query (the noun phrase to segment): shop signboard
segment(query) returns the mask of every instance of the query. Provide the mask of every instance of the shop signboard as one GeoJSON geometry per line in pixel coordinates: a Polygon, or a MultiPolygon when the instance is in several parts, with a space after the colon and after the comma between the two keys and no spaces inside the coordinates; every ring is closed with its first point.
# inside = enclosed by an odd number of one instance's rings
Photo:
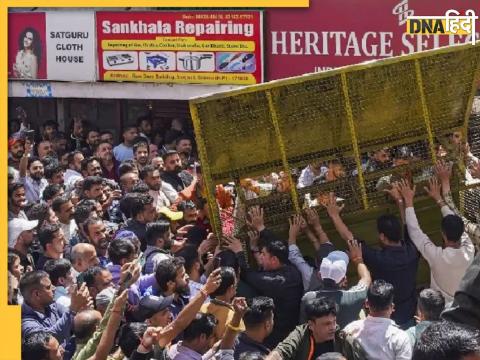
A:
{"type": "MultiPolygon", "coordinates": [[[[269,9],[265,11],[266,34],[265,55],[266,79],[272,80],[321,71],[367,61],[418,52],[424,50],[446,46],[471,42],[471,35],[442,35],[438,30],[436,34],[420,35],[407,33],[407,17],[412,16],[444,16],[448,10],[454,10],[463,16],[467,10],[473,10],[480,16],[477,0],[311,0],[309,8],[283,9],[269,9]]],[[[480,23],[477,18],[475,26],[477,40],[479,39],[480,23]]]]}
{"type": "Polygon", "coordinates": [[[234,84],[243,85],[263,82],[262,12],[256,11],[191,11],[173,12],[151,12],[96,12],[99,79],[107,81],[220,84],[234,84]]]}
{"type": "Polygon", "coordinates": [[[15,12],[9,13],[8,50],[8,78],[13,79],[38,80],[79,81],[95,81],[96,77],[95,44],[95,17],[93,11],[49,11],[47,12],[15,12]]]}

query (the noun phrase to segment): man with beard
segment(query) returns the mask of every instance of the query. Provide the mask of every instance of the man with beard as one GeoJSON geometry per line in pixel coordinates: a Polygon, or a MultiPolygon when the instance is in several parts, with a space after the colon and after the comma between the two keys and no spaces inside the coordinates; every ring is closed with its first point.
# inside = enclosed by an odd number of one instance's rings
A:
{"type": "Polygon", "coordinates": [[[175,142],[176,146],[176,150],[180,156],[184,161],[183,162],[184,168],[192,164],[197,160],[192,157],[192,141],[190,137],[186,136],[181,136],[177,138],[175,142]]]}
{"type": "Polygon", "coordinates": [[[81,164],[81,170],[84,177],[95,176],[102,176],[102,170],[99,159],[95,157],[91,157],[84,159],[81,164]]]}
{"type": "Polygon", "coordinates": [[[42,126],[41,133],[42,140],[51,141],[54,139],[58,131],[58,125],[56,121],[52,120],[46,120],[42,126]]]}
{"type": "Polygon", "coordinates": [[[25,147],[25,142],[22,138],[20,133],[15,133],[9,138],[8,143],[9,154],[8,155],[8,165],[12,167],[16,170],[19,170],[20,163],[23,156],[25,152],[24,145],[25,147]]]}
{"type": "Polygon", "coordinates": [[[163,181],[169,183],[177,192],[181,192],[183,190],[187,187],[191,185],[193,178],[191,175],[182,170],[182,164],[181,159],[177,151],[168,151],[163,157],[165,170],[162,174],[161,177],[163,181]]]}
{"type": "Polygon", "coordinates": [[[62,166],[55,162],[47,165],[44,170],[44,175],[46,179],[49,184],[56,184],[63,185],[64,183],[64,171],[62,166]]]}
{"type": "Polygon", "coordinates": [[[146,248],[145,236],[147,224],[155,221],[157,214],[155,209],[153,206],[153,198],[148,194],[143,194],[139,193],[139,194],[131,198],[129,203],[131,214],[130,212],[131,217],[126,223],[126,227],[123,229],[131,231],[137,236],[141,243],[141,249],[143,252],[146,248]]]}
{"type": "Polygon", "coordinates": [[[86,146],[87,146],[85,141],[84,138],[84,130],[88,126],[87,122],[78,117],[74,117],[72,122],[71,125],[70,146],[70,150],[79,150],[86,146]]]}
{"type": "Polygon", "coordinates": [[[188,287],[189,278],[184,266],[184,259],[179,257],[164,260],[159,263],[155,272],[155,276],[156,284],[146,290],[145,295],[165,296],[163,297],[173,296],[173,301],[170,307],[173,316],[175,319],[188,302],[189,286],[188,287]]]}
{"type": "Polygon", "coordinates": [[[390,148],[383,148],[373,152],[367,162],[364,166],[364,172],[371,172],[385,169],[391,167],[392,164],[391,159],[390,148]]]}
{"type": "Polygon", "coordinates": [[[106,227],[104,223],[101,219],[97,218],[90,217],[84,222],[83,226],[87,239],[95,248],[99,262],[100,266],[106,267],[110,260],[107,257],[107,252],[110,240],[106,233],[106,227]]]}
{"type": "Polygon", "coordinates": [[[99,201],[103,198],[103,185],[104,179],[99,176],[89,176],[84,179],[82,187],[82,199],[87,199],[99,201]]]}
{"type": "Polygon", "coordinates": [[[42,227],[38,232],[38,239],[43,250],[43,252],[40,256],[36,264],[36,268],[42,271],[45,264],[48,260],[62,258],[65,247],[66,241],[64,234],[59,224],[47,224],[42,227]]]}
{"type": "Polygon", "coordinates": [[[94,128],[90,128],[87,132],[86,140],[87,146],[82,149],[82,152],[88,157],[92,156],[94,153],[95,148],[99,142],[100,140],[100,135],[98,129],[94,128]]]}
{"type": "Polygon", "coordinates": [[[134,141],[138,134],[136,126],[128,126],[124,128],[122,136],[124,140],[124,142],[116,146],[113,150],[115,158],[119,161],[122,162],[126,160],[133,159],[133,145],[134,141]]]}
{"type": "Polygon", "coordinates": [[[68,243],[77,230],[77,226],[73,218],[75,210],[73,204],[68,196],[63,195],[55,199],[52,204],[52,208],[57,216],[62,230],[68,243]]]}
{"type": "Polygon", "coordinates": [[[137,124],[139,135],[149,140],[152,134],[152,121],[147,117],[141,117],[137,119],[137,124]]]}
{"type": "Polygon", "coordinates": [[[59,158],[60,158],[66,154],[67,150],[67,141],[65,137],[65,133],[61,132],[57,132],[54,137],[52,141],[53,149],[59,158]]]}
{"type": "Polygon", "coordinates": [[[29,221],[24,219],[16,218],[8,221],[8,247],[14,251],[20,258],[20,263],[24,268],[26,273],[35,269],[34,260],[31,254],[31,246],[34,236],[34,231],[38,224],[38,220],[29,221]]]}
{"type": "Polygon", "coordinates": [[[25,152],[20,161],[19,173],[20,181],[24,184],[25,188],[26,198],[29,203],[36,203],[39,201],[44,190],[48,184],[48,182],[44,177],[44,167],[39,158],[34,157],[30,157],[30,153],[32,145],[28,140],[25,144],[25,152]],[[27,167],[29,172],[29,176],[27,176],[27,167]]]}
{"type": "Polygon", "coordinates": [[[127,172],[121,175],[120,178],[120,186],[123,193],[123,194],[127,194],[131,192],[135,185],[139,182],[139,178],[138,173],[131,171],[132,172],[127,172]]]}
{"type": "Polygon", "coordinates": [[[100,141],[95,148],[95,157],[99,159],[102,170],[103,177],[108,179],[115,180],[117,183],[119,180],[118,169],[119,165],[118,161],[114,158],[113,153],[112,146],[109,141],[101,140],[100,141]]]}
{"type": "Polygon", "coordinates": [[[155,272],[159,263],[164,260],[168,259],[172,257],[170,250],[172,242],[172,235],[170,229],[170,223],[164,220],[160,220],[156,222],[148,224],[145,235],[146,247],[144,254],[144,265],[142,271],[143,274],[150,274],[155,272]]]}
{"type": "MultiPolygon", "coordinates": [[[[140,177],[145,183],[149,188],[149,193],[153,198],[153,204],[154,208],[158,211],[164,207],[170,207],[171,203],[169,199],[166,194],[162,190],[163,186],[162,181],[160,175],[160,171],[155,168],[151,165],[146,165],[140,172],[140,177]]],[[[165,185],[170,186],[169,183],[165,185]]]]}
{"type": "Polygon", "coordinates": [[[149,146],[147,142],[145,142],[143,138],[139,138],[141,139],[137,139],[137,140],[133,146],[133,151],[135,163],[139,171],[141,171],[149,162],[149,146]]]}
{"type": "Polygon", "coordinates": [[[149,146],[149,153],[150,153],[149,157],[150,161],[154,158],[158,156],[158,146],[156,144],[150,143],[149,146]]]}
{"type": "Polygon", "coordinates": [[[54,292],[55,288],[52,284],[47,273],[43,271],[28,272],[21,280],[20,285],[20,290],[24,298],[24,302],[21,309],[22,315],[22,337],[26,337],[33,333],[40,331],[46,331],[53,335],[60,343],[65,344],[70,337],[73,323],[74,315],[78,312],[88,307],[90,302],[90,297],[87,289],[85,285],[80,286],[79,288],[75,287],[71,295],[71,304],[69,309],[57,305],[54,301],[54,292]]]}
{"type": "Polygon", "coordinates": [[[76,182],[83,179],[81,172],[81,164],[84,159],[83,153],[79,151],[71,151],[67,156],[68,167],[64,174],[64,182],[68,190],[69,189],[74,189],[76,182]]]}
{"type": "Polygon", "coordinates": [[[53,146],[51,142],[47,140],[44,140],[39,142],[36,146],[36,152],[41,161],[42,160],[46,159],[45,158],[50,156],[52,157],[56,157],[56,154],[53,148],[53,146]]]}
{"type": "Polygon", "coordinates": [[[113,134],[112,132],[108,130],[105,130],[100,132],[100,138],[101,142],[107,142],[111,144],[113,147],[114,139],[113,134]]]}

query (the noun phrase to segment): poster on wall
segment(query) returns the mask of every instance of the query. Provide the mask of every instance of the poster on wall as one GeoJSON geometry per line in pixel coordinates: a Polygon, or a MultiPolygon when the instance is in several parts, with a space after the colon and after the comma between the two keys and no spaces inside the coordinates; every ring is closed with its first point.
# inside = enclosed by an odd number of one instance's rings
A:
{"type": "MultiPolygon", "coordinates": [[[[333,0],[311,0],[309,8],[285,9],[269,9],[265,11],[266,33],[265,55],[266,79],[272,80],[321,71],[366,61],[407,54],[444,46],[471,42],[471,35],[416,35],[407,33],[407,16],[445,16],[446,10],[454,9],[463,16],[467,10],[472,9],[479,15],[478,0],[347,0],[343,1],[333,0]]],[[[475,28],[477,33],[475,38],[479,39],[480,21],[477,19],[475,28]]]]}
{"type": "Polygon", "coordinates": [[[50,12],[9,13],[8,75],[10,79],[76,81],[96,81],[95,42],[95,17],[93,11],[52,11],[50,12]]]}
{"type": "Polygon", "coordinates": [[[243,85],[263,82],[262,13],[258,11],[198,11],[196,12],[96,12],[99,73],[99,80],[111,81],[220,84],[234,84],[243,85]]]}
{"type": "Polygon", "coordinates": [[[19,79],[47,79],[46,41],[45,38],[46,34],[45,27],[45,13],[38,13],[32,12],[30,13],[9,13],[8,18],[8,77],[19,79]]]}

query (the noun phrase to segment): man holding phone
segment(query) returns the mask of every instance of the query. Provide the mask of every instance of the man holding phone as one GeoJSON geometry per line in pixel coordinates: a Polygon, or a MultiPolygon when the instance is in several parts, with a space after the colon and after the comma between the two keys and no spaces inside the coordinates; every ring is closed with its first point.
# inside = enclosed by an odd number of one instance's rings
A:
{"type": "Polygon", "coordinates": [[[30,203],[35,203],[40,201],[42,194],[48,183],[44,176],[44,168],[42,162],[37,157],[31,157],[32,148],[34,143],[28,137],[25,141],[24,153],[20,161],[19,172],[19,178],[25,187],[26,200],[30,203]],[[28,169],[28,175],[26,174],[28,169]]]}

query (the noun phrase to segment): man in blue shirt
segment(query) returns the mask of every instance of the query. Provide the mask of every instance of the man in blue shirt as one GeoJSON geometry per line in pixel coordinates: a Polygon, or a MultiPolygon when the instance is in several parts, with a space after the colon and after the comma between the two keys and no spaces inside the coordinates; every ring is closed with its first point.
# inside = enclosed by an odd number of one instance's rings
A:
{"type": "Polygon", "coordinates": [[[115,147],[114,146],[113,153],[115,158],[120,162],[122,162],[126,160],[130,160],[134,158],[133,149],[133,145],[134,141],[138,134],[136,126],[128,126],[124,128],[122,136],[124,141],[115,147]]]}
{"type": "Polygon", "coordinates": [[[69,310],[54,302],[54,294],[55,288],[52,284],[48,275],[45,271],[40,270],[26,273],[20,282],[20,290],[24,298],[24,302],[22,306],[22,337],[28,336],[29,334],[40,331],[45,331],[50,333],[64,346],[71,335],[71,329],[74,317],[76,313],[88,307],[91,303],[91,299],[87,288],[83,284],[78,290],[76,287],[71,296],[71,304],[69,310]]]}

